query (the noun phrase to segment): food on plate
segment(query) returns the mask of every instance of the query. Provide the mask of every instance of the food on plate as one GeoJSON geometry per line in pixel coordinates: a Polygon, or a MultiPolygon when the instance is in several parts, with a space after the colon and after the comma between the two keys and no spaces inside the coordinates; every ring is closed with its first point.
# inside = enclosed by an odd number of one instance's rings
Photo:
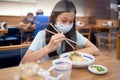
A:
{"type": "Polygon", "coordinates": [[[108,69],[104,66],[98,64],[95,64],[88,66],[88,70],[93,73],[96,74],[104,74],[108,72],[108,69]]]}
{"type": "Polygon", "coordinates": [[[81,68],[88,67],[88,66],[93,64],[95,60],[95,57],[93,55],[83,52],[68,52],[63,54],[62,55],[61,53],[60,58],[63,58],[71,61],[73,67],[76,68],[81,68]]]}
{"type": "Polygon", "coordinates": [[[86,59],[80,54],[76,52],[74,52],[72,53],[68,56],[71,61],[76,62],[85,62],[89,60],[86,59]]]}
{"type": "Polygon", "coordinates": [[[92,65],[91,68],[96,68],[96,70],[102,72],[100,71],[105,71],[105,69],[100,66],[98,66],[92,65]]]}

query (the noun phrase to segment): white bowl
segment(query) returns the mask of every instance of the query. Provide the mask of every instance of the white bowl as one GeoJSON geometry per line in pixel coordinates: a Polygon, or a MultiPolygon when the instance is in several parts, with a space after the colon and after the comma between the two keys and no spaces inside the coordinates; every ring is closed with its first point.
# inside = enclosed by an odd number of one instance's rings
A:
{"type": "MultiPolygon", "coordinates": [[[[78,62],[74,62],[72,61],[73,68],[82,68],[87,67],[92,64],[94,63],[95,59],[96,58],[92,55],[87,53],[81,52],[76,52],[79,54],[85,59],[88,61],[86,61],[80,62],[82,61],[78,62]]],[[[69,55],[75,53],[73,52],[66,52],[68,53],[64,53],[60,55],[60,58],[65,58],[70,60],[69,57],[69,55]]]]}

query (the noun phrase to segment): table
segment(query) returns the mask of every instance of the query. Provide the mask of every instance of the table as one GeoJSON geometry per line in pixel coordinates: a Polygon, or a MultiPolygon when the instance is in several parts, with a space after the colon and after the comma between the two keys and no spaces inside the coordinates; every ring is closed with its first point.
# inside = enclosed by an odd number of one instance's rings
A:
{"type": "MultiPolygon", "coordinates": [[[[108,69],[108,73],[103,75],[98,75],[90,73],[87,68],[79,69],[72,69],[71,80],[120,80],[120,60],[118,60],[114,58],[109,57],[102,54],[100,55],[95,57],[96,59],[94,64],[99,64],[107,67],[108,69]]],[[[14,80],[13,78],[16,74],[20,74],[19,66],[15,66],[17,67],[13,67],[4,69],[0,69],[0,80],[14,80]]],[[[51,65],[51,60],[47,61],[46,61],[40,64],[40,66],[44,67],[44,69],[46,69],[50,68],[52,64],[51,65]]]]}
{"type": "Polygon", "coordinates": [[[8,29],[0,29],[0,34],[3,33],[8,33],[8,29]]]}
{"type": "Polygon", "coordinates": [[[111,31],[111,27],[107,26],[101,26],[93,25],[91,26],[92,30],[92,33],[105,32],[106,32],[110,33],[111,31]]]}

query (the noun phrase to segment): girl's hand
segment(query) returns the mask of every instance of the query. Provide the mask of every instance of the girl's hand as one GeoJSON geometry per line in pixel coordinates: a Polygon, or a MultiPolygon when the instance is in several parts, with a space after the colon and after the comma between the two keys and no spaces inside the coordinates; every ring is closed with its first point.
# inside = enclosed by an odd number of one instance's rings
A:
{"type": "Polygon", "coordinates": [[[47,46],[47,47],[49,50],[49,52],[53,52],[54,51],[59,47],[62,41],[66,39],[65,35],[63,33],[60,33],[53,35],[50,41],[47,46]]]}

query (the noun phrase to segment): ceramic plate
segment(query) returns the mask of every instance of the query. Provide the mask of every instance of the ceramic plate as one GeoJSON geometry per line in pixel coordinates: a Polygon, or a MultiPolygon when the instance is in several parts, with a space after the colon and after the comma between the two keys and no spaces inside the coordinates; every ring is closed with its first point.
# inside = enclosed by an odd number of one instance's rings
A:
{"type": "Polygon", "coordinates": [[[104,74],[108,72],[108,69],[104,66],[96,64],[95,64],[88,66],[88,70],[93,73],[96,74],[104,74]]]}

